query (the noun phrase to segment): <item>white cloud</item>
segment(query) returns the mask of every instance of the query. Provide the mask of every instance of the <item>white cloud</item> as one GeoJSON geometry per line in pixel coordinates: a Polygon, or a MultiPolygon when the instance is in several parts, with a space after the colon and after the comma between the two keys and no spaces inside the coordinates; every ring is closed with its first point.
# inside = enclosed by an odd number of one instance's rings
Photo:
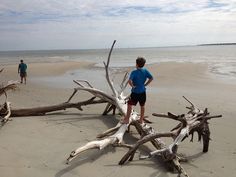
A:
{"type": "Polygon", "coordinates": [[[119,40],[120,47],[155,46],[178,45],[203,43],[218,42],[236,42],[236,0],[217,0],[213,1],[203,0],[194,1],[188,0],[116,0],[89,0],[85,1],[81,0],[20,0],[1,0],[0,7],[0,50],[17,49],[35,49],[68,48],[100,48],[107,47],[113,39],[119,40]]]}

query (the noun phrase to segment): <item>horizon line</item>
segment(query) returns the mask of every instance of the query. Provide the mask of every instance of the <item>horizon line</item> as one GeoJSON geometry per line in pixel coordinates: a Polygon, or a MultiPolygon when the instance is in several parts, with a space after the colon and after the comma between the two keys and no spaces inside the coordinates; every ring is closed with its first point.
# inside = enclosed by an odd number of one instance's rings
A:
{"type": "MultiPolygon", "coordinates": [[[[179,47],[184,47],[199,46],[203,46],[220,45],[236,45],[236,42],[221,42],[217,43],[209,43],[197,44],[181,45],[176,45],[164,46],[160,46],[144,47],[116,47],[116,49],[132,49],[149,48],[162,48],[179,47]]],[[[83,48],[85,49],[72,48],[68,49],[70,48],[59,49],[60,48],[56,49],[23,49],[17,50],[19,49],[13,50],[0,50],[0,52],[13,52],[30,51],[51,51],[68,50],[101,50],[110,49],[108,48],[83,48]]]]}

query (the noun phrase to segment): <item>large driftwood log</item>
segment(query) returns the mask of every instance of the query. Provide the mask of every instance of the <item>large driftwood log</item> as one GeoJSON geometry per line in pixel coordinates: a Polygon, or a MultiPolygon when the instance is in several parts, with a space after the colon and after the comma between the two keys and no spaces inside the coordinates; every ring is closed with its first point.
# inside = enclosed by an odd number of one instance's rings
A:
{"type": "Polygon", "coordinates": [[[97,97],[91,97],[93,98],[83,101],[74,103],[66,102],[59,104],[52,105],[50,106],[36,107],[32,108],[16,109],[12,109],[11,112],[11,117],[31,116],[41,116],[46,114],[49,113],[62,110],[65,110],[69,108],[74,108],[79,110],[82,111],[82,106],[90,105],[94,104],[107,103],[107,101],[101,99],[97,100],[94,99],[97,97]]]}
{"type": "Polygon", "coordinates": [[[73,103],[69,102],[68,101],[63,103],[47,106],[37,107],[29,108],[25,108],[15,109],[10,107],[10,105],[11,103],[7,101],[7,96],[6,92],[9,90],[15,89],[17,86],[18,82],[10,81],[6,85],[0,88],[0,95],[5,95],[5,103],[2,105],[0,105],[0,115],[4,121],[8,120],[11,117],[30,116],[37,116],[44,115],[48,113],[54,112],[56,111],[65,110],[69,108],[75,108],[82,111],[82,106],[90,105],[92,104],[96,104],[107,103],[107,101],[103,99],[96,99],[96,97],[93,97],[87,100],[73,103]],[[6,118],[7,115],[7,120],[6,118]]]}

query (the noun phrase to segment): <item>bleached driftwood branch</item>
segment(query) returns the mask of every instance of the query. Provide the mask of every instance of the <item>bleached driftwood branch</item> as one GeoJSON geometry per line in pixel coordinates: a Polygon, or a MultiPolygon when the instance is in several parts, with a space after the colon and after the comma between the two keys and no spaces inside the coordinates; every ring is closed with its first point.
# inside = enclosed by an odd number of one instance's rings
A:
{"type": "Polygon", "coordinates": [[[76,102],[66,102],[58,104],[48,106],[36,107],[30,108],[12,109],[11,117],[15,117],[30,116],[41,116],[52,112],[69,109],[70,108],[74,108],[79,110],[82,111],[82,106],[85,106],[95,104],[107,103],[108,102],[102,99],[94,99],[97,97],[93,97],[89,99],[84,101],[76,102]]]}
{"type": "Polygon", "coordinates": [[[4,85],[0,86],[0,97],[3,93],[4,95],[7,91],[12,90],[13,90],[18,86],[16,85],[20,83],[17,81],[8,81],[6,85],[4,85]]]}
{"type": "MultiPolygon", "coordinates": [[[[6,99],[5,98],[5,103],[2,105],[0,105],[0,114],[2,121],[2,122],[6,122],[11,119],[9,118],[11,117],[30,116],[38,116],[57,111],[69,109],[67,108],[75,108],[82,111],[82,106],[90,105],[92,104],[96,104],[107,103],[107,101],[103,99],[96,99],[96,97],[93,97],[87,100],[78,102],[72,103],[68,101],[63,103],[47,106],[38,107],[26,108],[15,109],[10,107],[10,102],[7,101],[7,91],[15,89],[19,83],[18,81],[8,81],[6,85],[2,85],[0,88],[0,96],[4,94],[6,99]]],[[[93,87],[86,81],[80,81],[86,83],[89,87],[93,87]]],[[[2,69],[1,68],[0,73],[4,70],[2,69]]]]}
{"type": "MultiPolygon", "coordinates": [[[[126,98],[123,94],[123,91],[127,85],[125,82],[126,82],[127,78],[127,74],[125,74],[124,78],[121,84],[121,91],[119,92],[115,89],[114,85],[110,78],[109,67],[111,54],[115,43],[117,41],[114,41],[110,50],[106,64],[104,61],[105,70],[106,74],[106,79],[112,92],[112,96],[100,90],[96,89],[91,86],[91,83],[89,86],[85,85],[80,82],[75,82],[80,86],[78,87],[77,87],[72,95],[69,100],[73,97],[78,90],[83,90],[89,92],[94,95],[98,97],[107,101],[108,101],[108,104],[104,112],[106,112],[106,114],[110,106],[114,105],[119,111],[122,116],[126,115],[127,106],[126,102],[126,98]]],[[[127,129],[128,125],[119,123],[114,127],[101,134],[97,137],[107,137],[101,140],[95,140],[90,142],[83,146],[78,148],[70,153],[70,155],[67,160],[67,163],[84,151],[94,148],[103,149],[107,146],[110,145],[121,144],[123,141],[123,136],[127,129]]],[[[136,120],[138,119],[138,115],[135,111],[131,116],[131,122],[132,120],[136,120]]]]}
{"type": "Polygon", "coordinates": [[[1,122],[4,124],[8,121],[10,120],[11,112],[10,105],[11,103],[7,101],[7,103],[6,101],[2,107],[1,105],[1,111],[4,113],[1,113],[1,122]]]}
{"type": "MultiPolygon", "coordinates": [[[[11,103],[8,101],[7,100],[7,91],[12,90],[13,90],[17,87],[18,81],[8,81],[6,85],[2,85],[0,88],[0,96],[5,95],[5,102],[1,105],[0,106],[0,116],[2,124],[3,125],[10,120],[11,112],[11,106],[10,108],[11,103]]],[[[1,68],[0,73],[4,70],[2,69],[1,68]]]]}

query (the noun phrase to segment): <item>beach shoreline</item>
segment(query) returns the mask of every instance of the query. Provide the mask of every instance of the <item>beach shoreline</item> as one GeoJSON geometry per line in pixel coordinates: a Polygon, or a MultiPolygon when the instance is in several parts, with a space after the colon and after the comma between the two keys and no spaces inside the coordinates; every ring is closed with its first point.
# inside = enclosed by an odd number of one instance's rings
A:
{"type": "MultiPolygon", "coordinates": [[[[105,176],[113,177],[120,176],[124,177],[135,176],[139,177],[148,176],[176,176],[176,174],[169,172],[158,160],[150,159],[142,161],[138,159],[138,155],[135,155],[135,160],[123,166],[119,166],[118,162],[128,149],[108,147],[101,152],[93,151],[83,154],[81,158],[76,158],[69,166],[65,165],[65,160],[71,151],[78,147],[83,145],[89,141],[96,139],[96,135],[115,125],[119,119],[119,115],[115,118],[112,116],[101,116],[105,105],[86,106],[82,112],[74,109],[54,113],[44,116],[15,118],[0,129],[0,154],[1,158],[0,163],[1,175],[9,177],[32,177],[43,176],[47,177],[94,176],[102,177],[105,176]]],[[[234,133],[236,124],[235,117],[236,97],[234,84],[210,77],[207,64],[199,63],[186,63],[167,62],[147,65],[147,68],[153,73],[154,79],[153,83],[147,89],[148,98],[146,109],[146,115],[154,122],[152,126],[162,132],[169,131],[177,122],[172,121],[151,116],[152,113],[163,113],[172,112],[176,114],[186,113],[188,104],[182,97],[184,95],[203,110],[206,106],[213,115],[223,114],[223,118],[209,121],[212,139],[208,153],[202,154],[202,144],[197,142],[197,137],[194,138],[194,143],[191,143],[186,140],[179,146],[179,152],[185,155],[190,161],[182,164],[190,176],[212,177],[231,176],[236,172],[234,165],[236,161],[236,144],[231,137],[234,133]]],[[[93,69],[94,64],[86,62],[59,62],[55,63],[33,63],[29,65],[28,84],[19,84],[19,89],[8,92],[8,100],[12,102],[12,107],[19,108],[42,106],[61,103],[68,99],[76,84],[70,88],[64,88],[50,87],[46,85],[32,81],[30,77],[56,76],[65,74],[66,72],[81,69],[93,69]]],[[[1,75],[1,80],[18,80],[17,69],[17,65],[5,65],[4,71],[1,75]]],[[[82,101],[91,97],[89,93],[80,93],[75,99],[82,101]]],[[[128,143],[134,142],[133,138],[127,135],[124,140],[128,143]]],[[[141,153],[147,153],[147,149],[143,148],[141,153]]],[[[120,79],[124,73],[118,72],[120,79]]],[[[135,130],[132,130],[132,134],[136,136],[135,130]]],[[[132,68],[125,68],[126,71],[132,68]]],[[[139,111],[138,107],[134,108],[139,111]]]]}

